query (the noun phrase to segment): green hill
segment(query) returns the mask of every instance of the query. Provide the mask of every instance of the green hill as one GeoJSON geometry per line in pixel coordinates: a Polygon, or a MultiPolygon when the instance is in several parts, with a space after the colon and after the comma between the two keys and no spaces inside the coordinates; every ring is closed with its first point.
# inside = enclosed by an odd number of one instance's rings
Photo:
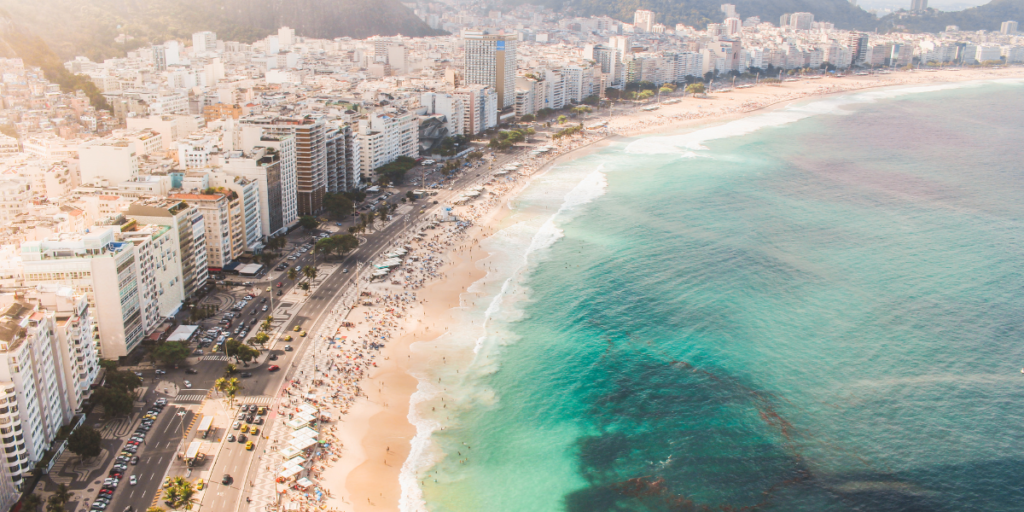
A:
{"type": "MultiPolygon", "coordinates": [[[[815,20],[833,22],[837,28],[846,29],[873,30],[877,21],[874,16],[845,0],[635,0],[536,0],[526,2],[549,6],[578,16],[604,15],[632,23],[635,9],[650,9],[658,14],[657,21],[673,27],[677,22],[703,29],[707,23],[719,23],[725,19],[720,9],[722,3],[733,3],[742,19],[758,15],[762,20],[777,25],[782,14],[797,12],[809,12],[815,14],[815,20]]],[[[508,0],[512,3],[524,3],[520,0],[508,0]]]]}
{"type": "Polygon", "coordinates": [[[296,29],[297,35],[320,38],[348,37],[363,38],[375,35],[391,35],[424,36],[437,34],[397,0],[46,0],[0,0],[0,6],[22,30],[39,35],[63,59],[84,55],[97,59],[124,55],[124,50],[172,39],[190,41],[191,33],[207,30],[215,31],[220,39],[251,42],[273,33],[282,25],[296,29]],[[116,43],[115,39],[119,33],[127,33],[131,38],[127,45],[116,43]]]}
{"type": "Polygon", "coordinates": [[[1002,22],[1012,20],[1018,21],[1024,26],[1024,0],[992,0],[989,4],[954,12],[945,12],[931,9],[924,13],[894,13],[881,19],[879,25],[880,30],[900,30],[896,27],[902,26],[907,32],[930,32],[935,33],[945,30],[945,26],[954,25],[965,31],[987,30],[992,31],[999,31],[1002,22]]]}

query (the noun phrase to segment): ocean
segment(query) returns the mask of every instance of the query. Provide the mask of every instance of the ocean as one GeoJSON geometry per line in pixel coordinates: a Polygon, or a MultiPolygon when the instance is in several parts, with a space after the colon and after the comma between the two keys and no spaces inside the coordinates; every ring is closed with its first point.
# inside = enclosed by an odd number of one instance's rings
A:
{"type": "Polygon", "coordinates": [[[489,273],[463,296],[459,321],[447,336],[415,344],[412,349],[444,355],[445,365],[416,369],[421,382],[410,417],[419,430],[401,476],[405,512],[561,512],[731,510],[800,511],[1015,511],[1024,509],[1024,247],[1024,81],[1003,81],[876,90],[818,99],[696,130],[616,141],[600,151],[557,166],[536,179],[514,202],[509,225],[484,242],[489,273]]]}

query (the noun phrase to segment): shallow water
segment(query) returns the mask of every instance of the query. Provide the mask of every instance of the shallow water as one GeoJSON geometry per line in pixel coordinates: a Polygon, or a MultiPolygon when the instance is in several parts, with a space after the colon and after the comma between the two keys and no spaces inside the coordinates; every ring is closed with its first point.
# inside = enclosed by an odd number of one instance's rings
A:
{"type": "Polygon", "coordinates": [[[515,203],[515,224],[485,242],[494,271],[464,296],[463,321],[450,335],[413,347],[448,354],[449,366],[422,369],[415,418],[421,430],[403,477],[403,509],[441,511],[652,511],[716,509],[799,511],[1020,510],[1024,502],[1022,426],[1024,282],[1021,237],[1024,214],[1024,85],[1010,82],[875,91],[819,100],[682,135],[635,138],[566,164],[537,179],[515,203]]]}

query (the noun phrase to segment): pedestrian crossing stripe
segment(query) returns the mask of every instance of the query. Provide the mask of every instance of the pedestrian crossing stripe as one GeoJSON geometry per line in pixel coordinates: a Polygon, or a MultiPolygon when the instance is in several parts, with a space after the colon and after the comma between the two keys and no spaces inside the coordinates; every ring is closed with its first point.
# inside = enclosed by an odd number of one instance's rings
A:
{"type": "Polygon", "coordinates": [[[274,401],[274,397],[262,396],[258,396],[256,397],[241,397],[237,399],[238,403],[245,405],[270,405],[274,401]]]}
{"type": "Polygon", "coordinates": [[[179,395],[173,400],[176,402],[202,402],[206,397],[206,393],[201,394],[195,394],[179,395]]]}
{"type": "Polygon", "coordinates": [[[201,357],[201,360],[206,361],[227,361],[229,357],[222,355],[209,355],[201,357]]]}

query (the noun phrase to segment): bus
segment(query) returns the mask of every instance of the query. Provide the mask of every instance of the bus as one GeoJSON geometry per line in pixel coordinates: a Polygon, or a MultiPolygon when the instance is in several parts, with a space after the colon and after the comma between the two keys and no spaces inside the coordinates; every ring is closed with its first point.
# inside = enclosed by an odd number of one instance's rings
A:
{"type": "Polygon", "coordinates": [[[200,423],[197,433],[201,435],[203,439],[206,439],[210,433],[214,430],[213,423],[213,415],[209,416],[205,416],[200,423]]]}

